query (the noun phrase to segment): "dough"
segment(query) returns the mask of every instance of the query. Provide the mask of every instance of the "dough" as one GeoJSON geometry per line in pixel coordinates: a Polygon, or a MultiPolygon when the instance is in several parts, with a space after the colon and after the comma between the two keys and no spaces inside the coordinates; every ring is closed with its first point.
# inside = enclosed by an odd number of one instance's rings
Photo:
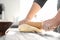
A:
{"type": "Polygon", "coordinates": [[[43,26],[43,22],[27,22],[26,24],[33,26],[31,27],[35,27],[39,29],[40,29],[44,28],[41,26],[43,26]]]}
{"type": "Polygon", "coordinates": [[[19,25],[18,29],[20,30],[18,31],[25,32],[41,32],[42,30],[41,24],[40,23],[28,22],[28,23],[20,25],[19,25]]]}

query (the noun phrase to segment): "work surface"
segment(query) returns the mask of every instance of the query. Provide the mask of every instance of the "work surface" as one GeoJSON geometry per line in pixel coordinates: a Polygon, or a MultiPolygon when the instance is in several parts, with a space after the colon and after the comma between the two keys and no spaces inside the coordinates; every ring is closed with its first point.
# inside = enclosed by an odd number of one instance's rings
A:
{"type": "Polygon", "coordinates": [[[8,28],[8,33],[5,34],[7,35],[0,37],[0,40],[60,40],[60,34],[58,33],[52,32],[48,32],[48,33],[43,35],[39,33],[30,33],[18,32],[20,31],[16,28],[10,28],[9,30],[8,28]],[[48,34],[49,34],[49,35],[48,36],[48,34]]]}

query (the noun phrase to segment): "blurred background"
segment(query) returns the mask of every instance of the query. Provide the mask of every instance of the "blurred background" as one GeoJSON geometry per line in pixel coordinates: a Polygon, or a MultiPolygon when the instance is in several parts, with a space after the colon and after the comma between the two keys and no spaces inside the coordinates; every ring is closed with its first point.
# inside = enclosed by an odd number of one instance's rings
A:
{"type": "MultiPolygon", "coordinates": [[[[0,21],[1,20],[5,20],[14,22],[18,22],[26,17],[32,5],[34,0],[0,0],[0,4],[4,5],[2,6],[3,8],[2,15],[0,15],[1,17],[0,21]]],[[[53,18],[57,13],[57,0],[48,0],[40,11],[38,11],[35,17],[32,17],[34,18],[30,21],[36,21],[34,22],[38,21],[42,21],[53,18]]]]}

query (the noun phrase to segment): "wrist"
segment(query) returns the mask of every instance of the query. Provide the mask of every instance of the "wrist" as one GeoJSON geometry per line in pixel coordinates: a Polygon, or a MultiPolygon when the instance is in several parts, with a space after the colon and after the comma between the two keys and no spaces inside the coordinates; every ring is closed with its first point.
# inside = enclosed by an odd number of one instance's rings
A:
{"type": "Polygon", "coordinates": [[[31,20],[31,18],[26,17],[25,19],[27,20],[31,20]]]}
{"type": "Polygon", "coordinates": [[[58,26],[60,23],[59,19],[55,18],[53,18],[53,20],[58,26]]]}
{"type": "Polygon", "coordinates": [[[26,21],[30,21],[32,19],[26,18],[25,19],[26,21]]]}

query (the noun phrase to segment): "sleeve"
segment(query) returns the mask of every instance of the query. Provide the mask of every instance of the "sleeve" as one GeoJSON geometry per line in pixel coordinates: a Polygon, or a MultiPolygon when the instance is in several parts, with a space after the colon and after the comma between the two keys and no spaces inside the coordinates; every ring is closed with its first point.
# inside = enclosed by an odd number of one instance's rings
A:
{"type": "Polygon", "coordinates": [[[38,3],[42,8],[43,6],[47,0],[34,0],[34,2],[38,3]]]}
{"type": "Polygon", "coordinates": [[[58,0],[57,7],[57,11],[60,7],[60,0],[58,0]]]}

